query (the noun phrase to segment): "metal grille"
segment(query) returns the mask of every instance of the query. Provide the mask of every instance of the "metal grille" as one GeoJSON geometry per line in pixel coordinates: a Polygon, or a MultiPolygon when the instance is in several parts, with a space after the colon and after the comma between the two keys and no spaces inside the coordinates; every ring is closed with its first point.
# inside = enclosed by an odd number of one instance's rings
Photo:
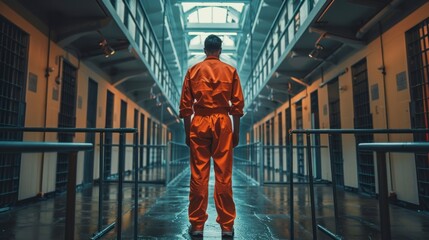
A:
{"type": "MultiPolygon", "coordinates": [[[[303,149],[304,143],[304,138],[303,134],[297,134],[297,146],[300,146],[297,150],[298,170],[298,175],[303,176],[304,176],[304,147],[303,149]]],[[[302,129],[303,127],[303,123],[302,106],[302,102],[301,100],[296,103],[296,128],[298,129],[302,129]]]]}
{"type": "MultiPolygon", "coordinates": [[[[112,137],[112,133],[110,132],[106,132],[105,134],[105,138],[104,157],[104,179],[107,179],[111,174],[112,151],[112,147],[111,145],[113,142],[112,137]]],[[[107,91],[106,102],[106,106],[105,127],[108,128],[112,128],[113,126],[114,103],[114,95],[111,91],[107,91]]]]}
{"type": "MultiPolygon", "coordinates": [[[[370,110],[370,102],[367,71],[367,64],[366,59],[364,59],[352,66],[353,97],[354,113],[354,127],[357,129],[373,129],[372,117],[370,110]]],[[[372,152],[357,151],[358,177],[359,191],[371,195],[375,195],[375,174],[373,156],[372,152]]],[[[373,134],[366,134],[364,135],[357,135],[355,136],[357,147],[358,143],[373,142],[373,134]]]]}
{"type": "MultiPolygon", "coordinates": [[[[320,129],[319,118],[318,96],[318,92],[317,90],[313,92],[312,92],[310,96],[311,98],[311,124],[313,129],[320,129]]],[[[313,161],[314,177],[317,178],[321,178],[321,153],[320,148],[316,148],[312,150],[312,155],[314,156],[313,161]]],[[[315,146],[320,146],[320,135],[313,135],[312,142],[313,140],[312,145],[315,146]]]]}
{"type": "MultiPolygon", "coordinates": [[[[429,128],[429,32],[429,17],[405,33],[406,34],[406,39],[409,75],[409,81],[411,101],[410,106],[411,122],[413,128],[429,128]]],[[[429,210],[429,158],[427,154],[416,154],[416,170],[419,198],[419,202],[422,209],[429,210]]],[[[414,134],[414,141],[421,141],[425,142],[429,141],[429,134],[414,134]]]]}
{"type": "MultiPolygon", "coordinates": [[[[278,136],[279,146],[284,146],[283,145],[283,141],[284,137],[283,132],[283,121],[282,112],[281,112],[279,113],[278,114],[278,136]]],[[[284,166],[283,159],[284,159],[283,155],[284,149],[281,147],[279,149],[279,169],[282,173],[284,170],[284,166]]]]}
{"type": "MultiPolygon", "coordinates": [[[[140,145],[144,145],[144,141],[145,127],[145,115],[143,114],[141,114],[140,119],[140,137],[139,141],[140,145]]],[[[144,166],[143,157],[143,147],[141,147],[140,149],[139,147],[140,153],[140,157],[139,161],[140,167],[142,167],[144,166]]]]}
{"type": "MultiPolygon", "coordinates": [[[[148,118],[147,129],[147,140],[146,145],[150,145],[151,143],[151,136],[152,130],[151,132],[152,126],[152,122],[150,118],[148,118]]],[[[150,159],[151,153],[150,155],[150,150],[152,148],[149,148],[148,150],[147,148],[146,155],[146,166],[150,166],[151,162],[150,159]]]]}
{"type": "MultiPolygon", "coordinates": [[[[329,146],[330,152],[331,161],[332,161],[334,165],[336,182],[338,186],[344,186],[344,177],[343,162],[342,143],[342,139],[341,135],[335,135],[330,136],[329,146]]],[[[341,127],[340,101],[339,96],[339,88],[338,79],[335,79],[328,84],[329,115],[330,127],[332,129],[340,129],[341,127]]]]}
{"type": "MultiPolygon", "coordinates": [[[[98,83],[90,78],[88,82],[87,115],[87,128],[96,128],[97,110],[98,88],[98,83]]],[[[84,183],[92,183],[93,178],[94,166],[94,151],[85,151],[84,170],[84,183]]],[[[89,143],[93,143],[95,146],[95,133],[86,133],[86,137],[85,142],[89,143]]]]}
{"type": "Polygon", "coordinates": [[[121,108],[120,123],[120,127],[122,128],[126,128],[127,116],[127,102],[126,102],[123,100],[121,100],[121,108]]]}
{"type": "MultiPolygon", "coordinates": [[[[271,141],[270,120],[267,120],[265,124],[266,140],[266,146],[270,146],[272,144],[271,141]]],[[[266,156],[265,161],[265,165],[267,168],[268,169],[270,168],[271,152],[269,148],[265,148],[265,152],[266,156]]]]}
{"type": "MultiPolygon", "coordinates": [[[[151,134],[151,141],[154,146],[157,142],[157,134],[156,136],[157,125],[155,121],[152,121],[151,134]]],[[[154,148],[150,148],[149,151],[151,152],[150,157],[150,161],[152,164],[153,165],[156,161],[156,149],[154,148]]]]}
{"type": "MultiPolygon", "coordinates": [[[[290,146],[290,142],[289,133],[292,127],[291,118],[291,110],[292,109],[289,108],[285,109],[285,119],[286,125],[285,123],[286,131],[286,137],[285,142],[287,146],[290,146]]],[[[289,169],[286,170],[289,172],[291,172],[291,170],[289,169]]],[[[289,100],[290,102],[290,99],[289,100]]],[[[287,165],[288,167],[288,164],[287,165]]]]}
{"type": "MultiPolygon", "coordinates": [[[[65,60],[63,63],[63,70],[61,88],[61,96],[60,109],[58,123],[58,127],[75,128],[76,101],[76,79],[77,71],[75,67],[74,67],[65,60]]],[[[56,191],[61,192],[66,190],[67,186],[68,164],[69,159],[67,153],[58,153],[57,162],[56,185],[56,191]]],[[[74,135],[70,133],[58,133],[58,142],[72,142],[74,135]]]]}
{"type": "MultiPolygon", "coordinates": [[[[135,127],[138,131],[139,125],[139,111],[138,109],[134,109],[134,129],[135,127]]],[[[138,144],[139,138],[138,134],[133,136],[133,144],[136,143],[138,144]]],[[[134,160],[138,159],[138,153],[133,151],[133,162],[134,162],[134,160]],[[137,154],[137,156],[134,155],[135,154],[137,154]]],[[[135,170],[137,170],[136,168],[135,170]]]]}
{"type": "MultiPolygon", "coordinates": [[[[19,127],[24,125],[25,113],[25,100],[26,78],[28,55],[27,56],[29,35],[0,15],[0,126],[15,126],[19,127]]],[[[12,205],[17,201],[18,195],[20,164],[21,154],[0,154],[0,208],[12,205]]],[[[2,132],[0,135],[0,140],[22,140],[22,134],[7,132],[2,132]]]]}

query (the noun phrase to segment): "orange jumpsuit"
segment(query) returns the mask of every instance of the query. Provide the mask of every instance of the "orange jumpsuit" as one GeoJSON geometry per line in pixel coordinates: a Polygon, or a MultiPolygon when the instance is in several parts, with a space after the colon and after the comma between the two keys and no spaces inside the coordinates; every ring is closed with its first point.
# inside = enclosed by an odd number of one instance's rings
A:
{"type": "Polygon", "coordinates": [[[217,57],[209,56],[203,61],[190,68],[187,73],[183,85],[180,106],[180,117],[184,118],[194,114],[190,128],[190,162],[191,174],[188,216],[193,229],[202,230],[208,217],[206,212],[208,203],[208,185],[210,169],[210,158],[213,157],[215,174],[215,185],[214,198],[218,215],[216,220],[224,231],[231,231],[236,215],[232,192],[232,165],[233,161],[232,148],[232,124],[229,115],[243,116],[244,101],[239,77],[235,68],[220,61],[217,57]]]}

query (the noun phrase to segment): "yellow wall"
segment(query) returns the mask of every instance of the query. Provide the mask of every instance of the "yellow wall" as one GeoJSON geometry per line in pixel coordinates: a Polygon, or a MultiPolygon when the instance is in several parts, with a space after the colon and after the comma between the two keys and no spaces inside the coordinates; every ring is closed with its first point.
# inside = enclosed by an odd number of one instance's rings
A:
{"type": "MultiPolygon", "coordinates": [[[[37,86],[37,93],[26,91],[26,110],[25,127],[58,127],[58,117],[61,95],[61,86],[55,82],[58,71],[61,56],[78,69],[77,78],[77,102],[79,97],[83,100],[81,109],[76,102],[76,128],[86,128],[87,101],[88,89],[88,78],[92,79],[98,83],[97,116],[96,127],[105,128],[106,91],[110,90],[115,95],[114,118],[113,127],[119,127],[120,121],[120,103],[122,98],[128,103],[127,120],[127,127],[134,127],[134,108],[145,115],[145,128],[147,127],[147,120],[150,116],[147,112],[116,89],[108,82],[109,76],[97,74],[91,67],[51,41],[49,60],[49,66],[53,68],[48,80],[45,77],[45,72],[48,54],[48,37],[0,0],[0,13],[30,35],[29,51],[28,72],[37,75],[38,79],[37,86]],[[53,90],[58,90],[59,96],[57,101],[52,98],[53,90]],[[45,126],[45,96],[47,96],[46,121],[45,126]]],[[[33,197],[40,193],[46,193],[55,191],[56,167],[57,153],[22,154],[19,193],[19,200],[33,197]]],[[[23,136],[25,141],[57,141],[57,133],[47,133],[44,137],[43,133],[27,133],[23,136]]],[[[84,160],[84,153],[80,152],[78,157],[77,184],[81,184],[83,180],[84,160]]],[[[97,145],[94,158],[94,178],[98,178],[99,154],[97,145]]],[[[126,170],[132,169],[132,151],[129,147],[126,152],[126,170]]],[[[112,173],[117,173],[117,149],[114,146],[112,156],[112,173]]],[[[77,133],[74,138],[74,142],[85,142],[85,134],[77,133]]],[[[127,143],[132,143],[132,134],[127,134],[127,143]]],[[[114,143],[118,143],[118,137],[114,136],[114,143]]],[[[163,143],[167,137],[163,133],[163,143]]],[[[140,114],[138,126],[140,129],[140,114]]],[[[165,133],[166,126],[162,125],[165,133]]],[[[145,129],[145,142],[147,133],[145,129]]],[[[155,118],[151,120],[158,122],[155,118]]],[[[96,140],[98,144],[98,134],[96,140]]]]}
{"type": "MultiPolygon", "coordinates": [[[[396,74],[405,71],[408,79],[405,39],[405,32],[420,22],[429,17],[429,2],[421,7],[382,35],[386,73],[385,78],[387,95],[384,91],[382,70],[382,58],[380,38],[377,38],[351,57],[342,61],[334,68],[326,72],[324,76],[325,82],[339,75],[340,94],[341,128],[354,128],[353,96],[351,67],[362,59],[367,58],[369,92],[373,84],[378,84],[379,92],[379,100],[371,100],[370,94],[370,109],[373,119],[373,128],[411,128],[409,107],[410,97],[408,88],[398,92],[396,88],[396,74]],[[387,111],[389,126],[386,125],[386,111],[387,111]],[[384,104],[387,99],[387,110],[384,104]],[[339,73],[346,71],[343,75],[339,73]]],[[[392,169],[392,174],[388,174],[389,186],[392,185],[391,191],[397,192],[398,199],[412,203],[418,204],[418,197],[415,160],[413,154],[390,154],[391,166],[388,160],[388,169],[392,169]]],[[[318,79],[307,89],[308,95],[303,91],[292,99],[292,103],[302,98],[304,128],[311,128],[310,115],[310,99],[309,94],[318,88],[319,92],[319,101],[320,123],[321,128],[329,128],[329,113],[328,99],[327,86],[319,87],[322,79],[318,79]],[[322,114],[325,106],[328,110],[328,114],[322,114]]],[[[343,135],[342,140],[344,164],[345,186],[356,188],[358,187],[357,165],[355,139],[353,135],[343,135]]],[[[398,134],[389,136],[378,134],[374,136],[374,141],[413,141],[412,134],[398,134]]],[[[328,149],[322,149],[322,179],[331,180],[328,149]]],[[[292,105],[292,129],[296,129],[296,122],[295,105],[292,105]]],[[[270,114],[255,124],[256,128],[272,117],[270,114]]],[[[329,145],[327,135],[321,135],[321,145],[329,145]]],[[[286,102],[275,111],[284,111],[290,103],[286,102]]],[[[294,171],[297,172],[296,149],[294,149],[294,171]]],[[[296,136],[293,142],[296,143],[296,136]]],[[[374,166],[376,162],[374,157],[374,166]]]]}

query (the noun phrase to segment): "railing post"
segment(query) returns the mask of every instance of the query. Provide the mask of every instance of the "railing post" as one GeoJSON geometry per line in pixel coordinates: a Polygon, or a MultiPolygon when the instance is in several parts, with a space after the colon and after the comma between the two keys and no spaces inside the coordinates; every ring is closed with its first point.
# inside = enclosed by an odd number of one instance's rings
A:
{"type": "Polygon", "coordinates": [[[132,135],[134,136],[133,153],[133,159],[134,179],[134,229],[134,240],[137,240],[138,234],[138,212],[139,214],[138,207],[139,206],[138,201],[139,192],[138,185],[138,173],[139,175],[138,166],[138,132],[136,132],[132,135]]]}
{"type": "Polygon", "coordinates": [[[102,231],[103,224],[102,220],[103,206],[104,178],[104,133],[100,131],[99,140],[99,195],[98,200],[99,198],[98,215],[98,232],[102,231]]]}
{"type": "Polygon", "coordinates": [[[307,154],[308,174],[309,183],[310,199],[311,214],[312,222],[313,240],[317,240],[317,233],[316,222],[315,211],[314,194],[313,175],[312,159],[311,152],[311,138],[310,134],[306,134],[307,154]]]}
{"type": "Polygon", "coordinates": [[[172,159],[171,158],[171,154],[172,145],[170,141],[169,143],[168,141],[167,146],[164,151],[165,151],[166,160],[165,173],[165,185],[167,186],[170,180],[170,164],[172,159]]]}
{"type": "Polygon", "coordinates": [[[336,175],[336,171],[334,163],[332,160],[333,153],[332,152],[333,136],[334,135],[330,134],[328,135],[329,139],[330,161],[331,174],[331,178],[333,194],[334,215],[335,223],[335,227],[336,227],[335,231],[338,235],[339,229],[339,219],[337,201],[337,190],[336,175]]]}
{"type": "Polygon", "coordinates": [[[77,159],[77,152],[70,152],[68,155],[69,160],[68,165],[67,191],[66,213],[65,234],[65,240],[74,240],[75,213],[76,195],[76,181],[77,159]]]}
{"type": "Polygon", "coordinates": [[[289,149],[288,153],[289,163],[289,193],[290,221],[290,234],[291,240],[295,239],[294,238],[294,198],[293,179],[293,136],[290,132],[289,135],[289,149]]]}
{"type": "Polygon", "coordinates": [[[379,208],[380,218],[381,240],[387,240],[391,239],[389,210],[388,195],[386,161],[386,152],[379,151],[381,152],[377,152],[377,166],[378,176],[379,198],[379,208]]]}
{"type": "Polygon", "coordinates": [[[261,187],[264,183],[264,162],[263,155],[264,148],[263,150],[263,145],[260,141],[258,144],[259,152],[258,150],[259,166],[259,183],[261,187]]]}
{"type": "Polygon", "coordinates": [[[123,174],[124,170],[125,154],[125,135],[122,131],[119,134],[119,148],[118,169],[118,191],[117,196],[118,200],[117,217],[117,239],[120,240],[122,239],[122,215],[123,193],[123,183],[124,179],[123,174]]]}

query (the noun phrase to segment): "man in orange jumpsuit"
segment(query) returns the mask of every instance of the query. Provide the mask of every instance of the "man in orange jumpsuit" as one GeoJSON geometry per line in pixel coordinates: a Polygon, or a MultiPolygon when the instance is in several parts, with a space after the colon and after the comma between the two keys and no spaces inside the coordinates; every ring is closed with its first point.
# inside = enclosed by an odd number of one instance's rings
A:
{"type": "Polygon", "coordinates": [[[215,174],[215,183],[214,198],[218,215],[216,221],[220,224],[223,237],[232,237],[234,233],[233,225],[236,214],[232,191],[232,178],[233,148],[239,143],[239,134],[240,118],[243,114],[244,101],[239,77],[235,68],[219,60],[222,42],[220,38],[214,35],[210,35],[205,39],[204,48],[207,58],[189,69],[184,80],[180,104],[180,117],[184,119],[186,138],[186,143],[190,148],[190,164],[191,174],[188,216],[190,222],[189,235],[194,236],[202,236],[205,222],[208,217],[206,212],[208,203],[208,185],[210,169],[210,158],[213,158],[215,174]],[[229,116],[229,114],[233,116],[234,129],[229,116]],[[191,117],[194,113],[194,117],[191,124],[191,117]]]}

